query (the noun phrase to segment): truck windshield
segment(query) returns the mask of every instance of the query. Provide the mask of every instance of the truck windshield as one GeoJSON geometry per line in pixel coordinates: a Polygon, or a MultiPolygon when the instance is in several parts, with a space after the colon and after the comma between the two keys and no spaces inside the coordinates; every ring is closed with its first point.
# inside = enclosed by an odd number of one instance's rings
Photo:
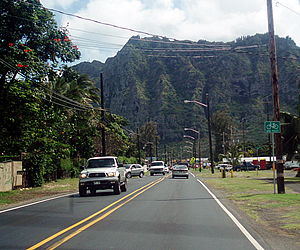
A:
{"type": "Polygon", "coordinates": [[[88,161],[87,168],[102,168],[113,167],[115,166],[114,161],[114,159],[92,159],[88,161]]]}
{"type": "Polygon", "coordinates": [[[152,161],[151,166],[164,166],[163,162],[153,162],[152,161]]]}

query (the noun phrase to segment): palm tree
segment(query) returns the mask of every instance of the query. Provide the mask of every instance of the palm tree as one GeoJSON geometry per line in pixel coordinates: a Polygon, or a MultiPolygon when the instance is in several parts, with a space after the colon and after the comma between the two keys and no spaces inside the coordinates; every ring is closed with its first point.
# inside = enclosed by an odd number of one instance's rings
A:
{"type": "Polygon", "coordinates": [[[243,156],[243,153],[241,149],[238,145],[234,145],[228,149],[230,150],[224,155],[225,154],[221,154],[220,153],[219,158],[225,158],[229,160],[232,166],[235,166],[240,164],[241,157],[243,156]]]}

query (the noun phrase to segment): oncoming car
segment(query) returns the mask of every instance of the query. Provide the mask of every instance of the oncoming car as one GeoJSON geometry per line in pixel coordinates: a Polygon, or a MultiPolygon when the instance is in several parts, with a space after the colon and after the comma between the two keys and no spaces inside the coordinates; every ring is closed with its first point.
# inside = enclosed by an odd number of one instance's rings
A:
{"type": "Polygon", "coordinates": [[[155,174],[161,174],[165,175],[165,169],[164,162],[162,161],[155,161],[151,162],[149,170],[150,171],[150,175],[153,176],[155,174]]]}
{"type": "Polygon", "coordinates": [[[131,178],[133,176],[139,176],[141,179],[144,175],[144,168],[139,164],[127,164],[125,165],[126,171],[126,176],[127,178],[131,178]]]}
{"type": "Polygon", "coordinates": [[[188,180],[189,176],[188,167],[185,165],[175,165],[174,167],[173,165],[172,172],[172,178],[179,177],[186,177],[188,180]]]}

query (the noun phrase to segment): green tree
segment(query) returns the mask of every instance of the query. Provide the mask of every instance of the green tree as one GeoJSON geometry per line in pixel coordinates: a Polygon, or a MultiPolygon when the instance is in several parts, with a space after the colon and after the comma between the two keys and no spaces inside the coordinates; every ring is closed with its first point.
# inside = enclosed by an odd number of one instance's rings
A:
{"type": "Polygon", "coordinates": [[[57,63],[62,62],[72,62],[80,57],[80,53],[77,47],[73,45],[68,36],[67,30],[58,28],[57,24],[54,19],[54,14],[42,6],[38,0],[28,0],[24,1],[10,0],[2,0],[0,4],[1,13],[0,34],[0,95],[5,89],[5,83],[14,80],[17,72],[22,73],[29,77],[41,80],[47,76],[48,78],[56,75],[52,67],[56,67],[57,63]]]}
{"type": "Polygon", "coordinates": [[[237,145],[234,145],[229,148],[230,149],[226,152],[225,156],[224,154],[220,154],[218,159],[225,158],[229,160],[231,165],[234,166],[239,165],[241,160],[242,155],[243,157],[243,153],[242,148],[237,145]]]}
{"type": "Polygon", "coordinates": [[[140,137],[141,147],[145,152],[147,156],[151,157],[155,156],[155,144],[156,140],[159,140],[159,136],[157,130],[157,123],[152,121],[150,121],[142,126],[140,129],[140,137]]]}
{"type": "Polygon", "coordinates": [[[214,133],[215,141],[215,155],[216,159],[219,154],[224,154],[224,150],[227,151],[229,147],[229,142],[228,144],[230,133],[230,127],[232,124],[231,120],[227,112],[225,111],[216,111],[212,116],[212,129],[214,133]]]}

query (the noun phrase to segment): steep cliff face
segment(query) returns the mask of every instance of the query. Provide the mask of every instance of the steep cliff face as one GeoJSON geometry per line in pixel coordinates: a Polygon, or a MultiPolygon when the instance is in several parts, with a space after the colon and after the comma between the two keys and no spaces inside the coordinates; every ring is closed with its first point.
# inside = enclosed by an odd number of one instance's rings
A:
{"type": "MultiPolygon", "coordinates": [[[[204,134],[207,130],[206,109],[194,104],[184,104],[184,99],[195,100],[206,103],[206,93],[209,93],[212,114],[218,110],[227,110],[239,130],[241,118],[246,118],[249,122],[247,126],[247,135],[265,141],[266,135],[261,127],[266,119],[266,102],[271,100],[270,66],[268,52],[268,35],[257,35],[238,39],[234,42],[224,44],[199,41],[197,46],[193,45],[188,46],[175,42],[155,38],[140,39],[136,37],[132,38],[115,57],[108,59],[104,64],[94,61],[87,66],[88,63],[82,63],[72,67],[80,73],[87,73],[98,82],[99,71],[103,72],[104,80],[105,107],[109,108],[111,112],[126,117],[130,123],[130,128],[134,130],[151,120],[158,123],[158,129],[161,139],[166,142],[182,140],[183,127],[198,127],[204,134]]],[[[277,38],[278,66],[279,77],[280,99],[282,109],[296,114],[298,99],[298,89],[297,84],[300,74],[300,50],[291,39],[287,38],[277,38]]]]}

